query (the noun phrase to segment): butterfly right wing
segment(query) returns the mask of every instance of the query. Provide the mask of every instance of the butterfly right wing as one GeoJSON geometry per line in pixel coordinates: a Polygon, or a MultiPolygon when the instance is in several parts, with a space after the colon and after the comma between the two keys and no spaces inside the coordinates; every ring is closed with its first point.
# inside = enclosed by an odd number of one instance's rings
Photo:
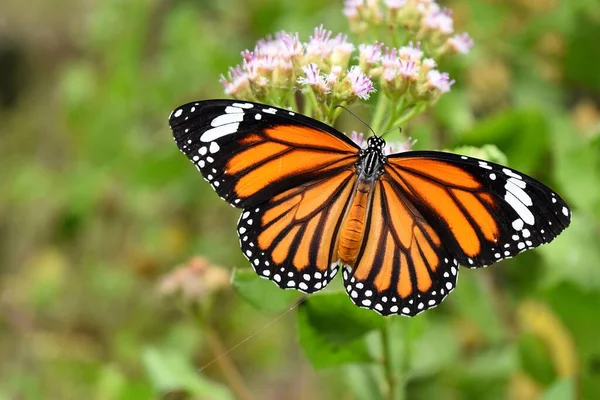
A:
{"type": "Polygon", "coordinates": [[[346,209],[355,189],[356,173],[350,168],[331,176],[322,178],[285,191],[266,202],[244,210],[238,223],[238,233],[243,252],[258,275],[271,280],[284,289],[297,289],[307,293],[311,293],[323,289],[339,271],[336,247],[337,234],[346,209]]]}

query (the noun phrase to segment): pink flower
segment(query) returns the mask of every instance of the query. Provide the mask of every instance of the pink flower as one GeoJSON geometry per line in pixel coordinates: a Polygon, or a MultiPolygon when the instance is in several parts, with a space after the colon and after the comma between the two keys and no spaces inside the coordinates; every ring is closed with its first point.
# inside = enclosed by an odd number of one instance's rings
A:
{"type": "Polygon", "coordinates": [[[358,66],[352,66],[347,75],[345,79],[350,83],[354,95],[361,99],[366,100],[369,98],[371,93],[375,92],[375,89],[371,80],[364,73],[358,66]]]}
{"type": "Polygon", "coordinates": [[[393,10],[397,10],[402,8],[405,6],[406,0],[385,0],[384,2],[389,9],[393,10]]]}
{"type": "Polygon", "coordinates": [[[418,141],[409,137],[403,142],[390,142],[386,143],[386,145],[383,150],[384,155],[389,155],[408,151],[412,150],[413,146],[418,141]]]}
{"type": "Polygon", "coordinates": [[[454,80],[450,80],[448,73],[441,73],[437,70],[432,70],[427,73],[427,85],[438,90],[442,93],[446,93],[449,92],[451,87],[455,82],[454,80]]]}
{"type": "Polygon", "coordinates": [[[239,65],[235,67],[230,67],[228,74],[228,78],[222,75],[220,79],[220,83],[224,86],[224,90],[227,95],[235,96],[242,90],[248,87],[249,83],[248,76],[242,69],[239,65]]]}
{"type": "Polygon", "coordinates": [[[411,41],[408,46],[401,47],[398,51],[399,57],[404,60],[413,61],[419,61],[423,55],[423,50],[422,52],[420,48],[422,43],[417,42],[416,46],[417,47],[413,46],[413,42],[411,41]]]}
{"type": "Polygon", "coordinates": [[[419,78],[419,66],[413,61],[401,61],[400,64],[399,74],[405,79],[415,81],[419,78]]]}
{"type": "Polygon", "coordinates": [[[368,65],[372,65],[380,61],[382,55],[382,51],[383,43],[376,42],[373,44],[367,45],[363,44],[359,45],[359,57],[362,63],[364,63],[368,65]]]}
{"type": "Polygon", "coordinates": [[[428,29],[434,30],[438,30],[442,33],[446,34],[450,34],[454,32],[453,24],[453,20],[451,16],[451,10],[447,9],[443,9],[442,11],[434,11],[429,13],[424,16],[423,22],[424,26],[428,29]]]}
{"type": "Polygon", "coordinates": [[[330,89],[327,84],[325,77],[320,73],[320,68],[315,63],[311,63],[301,68],[305,75],[304,77],[298,77],[298,84],[310,86],[319,93],[324,94],[329,93],[330,89]]]}
{"type": "Polygon", "coordinates": [[[363,146],[365,143],[364,139],[364,135],[362,132],[352,131],[350,135],[350,139],[360,147],[363,148],[363,146]]]}
{"type": "Polygon", "coordinates": [[[344,6],[343,13],[347,18],[351,19],[355,18],[359,16],[359,8],[363,6],[363,0],[345,0],[344,2],[344,6]]]}
{"type": "Polygon", "coordinates": [[[468,34],[469,33],[464,33],[455,35],[449,38],[447,42],[452,48],[456,52],[462,54],[467,54],[473,46],[473,41],[468,34]]]}

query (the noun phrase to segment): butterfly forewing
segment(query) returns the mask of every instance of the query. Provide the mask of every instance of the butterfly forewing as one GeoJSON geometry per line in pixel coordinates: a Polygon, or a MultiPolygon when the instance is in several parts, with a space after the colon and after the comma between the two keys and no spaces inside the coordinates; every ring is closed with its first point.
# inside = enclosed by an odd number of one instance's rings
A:
{"type": "Polygon", "coordinates": [[[535,179],[506,167],[478,159],[441,152],[406,152],[389,158],[386,170],[389,176],[405,194],[408,201],[425,217],[460,264],[470,267],[480,267],[511,257],[523,251],[550,242],[570,224],[570,211],[565,202],[554,192],[535,179]]]}
{"type": "Polygon", "coordinates": [[[218,194],[232,205],[241,208],[255,206],[286,190],[325,176],[332,176],[356,163],[359,148],[349,139],[329,126],[290,111],[255,103],[226,100],[210,100],[185,104],[177,108],[170,116],[169,122],[179,148],[195,165],[218,194]]]}

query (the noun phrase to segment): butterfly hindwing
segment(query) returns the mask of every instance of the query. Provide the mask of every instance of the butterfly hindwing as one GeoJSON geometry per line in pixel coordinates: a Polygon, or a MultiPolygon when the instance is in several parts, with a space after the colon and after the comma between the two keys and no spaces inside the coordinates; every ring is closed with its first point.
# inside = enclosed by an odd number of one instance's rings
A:
{"type": "Polygon", "coordinates": [[[337,273],[338,267],[335,252],[335,243],[339,227],[356,181],[356,175],[352,169],[344,172],[290,189],[274,197],[267,202],[244,210],[238,223],[238,233],[242,250],[259,276],[272,280],[283,289],[297,289],[307,293],[315,292],[325,287],[337,273]]]}
{"type": "Polygon", "coordinates": [[[290,111],[255,103],[231,100],[208,100],[185,104],[174,110],[168,119],[179,149],[191,160],[217,193],[232,205],[240,208],[255,206],[286,190],[325,176],[333,175],[355,163],[359,149],[349,138],[325,124],[290,111]]]}
{"type": "Polygon", "coordinates": [[[406,199],[386,176],[376,183],[371,201],[370,210],[363,243],[355,263],[354,267],[344,266],[343,271],[344,286],[353,302],[360,307],[372,309],[383,315],[398,314],[406,316],[413,316],[440,303],[455,288],[458,274],[458,263],[429,223],[406,199]]]}

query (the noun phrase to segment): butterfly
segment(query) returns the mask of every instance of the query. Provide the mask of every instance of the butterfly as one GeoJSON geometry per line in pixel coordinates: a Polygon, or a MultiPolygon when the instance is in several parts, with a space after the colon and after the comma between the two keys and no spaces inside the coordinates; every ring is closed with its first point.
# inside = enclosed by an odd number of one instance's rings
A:
{"type": "Polygon", "coordinates": [[[571,211],[561,197],[537,180],[504,166],[470,157],[435,151],[412,151],[384,155],[385,139],[375,136],[369,137],[363,149],[333,127],[291,111],[253,102],[230,100],[208,100],[188,103],[176,108],[168,120],[178,147],[193,163],[221,198],[242,211],[237,228],[241,249],[258,275],[272,281],[282,288],[311,293],[324,289],[341,269],[345,289],[354,304],[386,315],[414,316],[439,304],[455,288],[460,264],[475,269],[491,264],[551,241],[570,224],[571,211]]]}

